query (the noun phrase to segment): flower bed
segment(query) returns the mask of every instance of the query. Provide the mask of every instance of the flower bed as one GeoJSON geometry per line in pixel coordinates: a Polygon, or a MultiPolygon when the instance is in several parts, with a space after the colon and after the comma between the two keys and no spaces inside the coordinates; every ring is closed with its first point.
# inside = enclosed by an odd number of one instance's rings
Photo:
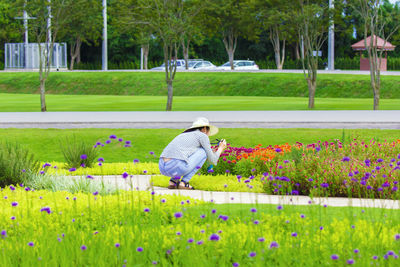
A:
{"type": "Polygon", "coordinates": [[[292,146],[286,144],[282,146],[269,146],[264,148],[260,145],[254,148],[240,148],[228,147],[217,165],[212,170],[208,170],[206,165],[199,171],[203,174],[213,175],[230,174],[236,175],[237,181],[251,185],[252,181],[259,180],[264,183],[265,192],[272,194],[296,194],[318,196],[383,198],[399,199],[398,184],[400,180],[400,141],[390,142],[379,142],[374,140],[366,141],[361,141],[354,139],[351,143],[344,144],[338,140],[331,142],[319,142],[307,145],[297,143],[292,146]]]}
{"type": "Polygon", "coordinates": [[[335,265],[342,266],[348,263],[354,263],[360,266],[374,265],[397,266],[400,247],[400,226],[398,211],[379,209],[338,208],[310,205],[306,207],[263,205],[236,205],[222,206],[177,196],[159,196],[146,192],[122,192],[117,195],[102,196],[96,193],[90,194],[61,192],[36,191],[18,186],[10,186],[0,191],[0,248],[1,253],[0,266],[148,266],[152,265],[171,266],[322,266],[335,265]]]}

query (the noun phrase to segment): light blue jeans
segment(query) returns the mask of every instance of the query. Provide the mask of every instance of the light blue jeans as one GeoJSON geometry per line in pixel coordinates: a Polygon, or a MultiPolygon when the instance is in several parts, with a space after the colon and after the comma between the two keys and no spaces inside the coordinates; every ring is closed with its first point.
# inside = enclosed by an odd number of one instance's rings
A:
{"type": "Polygon", "coordinates": [[[202,166],[205,162],[207,158],[206,151],[202,148],[200,148],[188,158],[188,163],[182,160],[176,159],[172,159],[166,162],[164,162],[163,158],[160,158],[159,163],[159,167],[161,174],[176,179],[176,181],[182,177],[182,181],[188,183],[190,180],[202,166]]]}

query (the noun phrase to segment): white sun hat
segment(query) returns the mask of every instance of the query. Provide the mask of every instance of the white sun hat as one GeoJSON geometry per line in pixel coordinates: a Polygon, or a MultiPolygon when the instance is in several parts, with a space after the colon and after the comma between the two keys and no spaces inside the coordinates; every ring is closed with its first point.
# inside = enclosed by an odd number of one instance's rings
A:
{"type": "Polygon", "coordinates": [[[198,117],[193,123],[191,127],[185,130],[187,130],[195,128],[204,127],[206,126],[210,128],[210,132],[209,135],[211,136],[217,134],[219,130],[218,127],[209,124],[209,120],[207,118],[203,117],[198,117]]]}

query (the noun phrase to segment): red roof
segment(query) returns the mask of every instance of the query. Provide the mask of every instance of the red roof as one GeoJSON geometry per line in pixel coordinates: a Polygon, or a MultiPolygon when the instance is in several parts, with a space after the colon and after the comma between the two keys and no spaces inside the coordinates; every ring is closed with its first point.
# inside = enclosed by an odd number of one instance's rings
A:
{"type": "MultiPolygon", "coordinates": [[[[388,51],[392,51],[397,47],[388,42],[387,41],[385,45],[385,40],[379,37],[373,36],[376,37],[372,40],[373,44],[373,48],[374,47],[376,46],[378,49],[388,51]]],[[[353,50],[366,50],[365,43],[365,39],[362,40],[356,43],[351,46],[353,50]]],[[[368,47],[371,43],[371,36],[370,36],[366,38],[367,44],[368,47]]]]}

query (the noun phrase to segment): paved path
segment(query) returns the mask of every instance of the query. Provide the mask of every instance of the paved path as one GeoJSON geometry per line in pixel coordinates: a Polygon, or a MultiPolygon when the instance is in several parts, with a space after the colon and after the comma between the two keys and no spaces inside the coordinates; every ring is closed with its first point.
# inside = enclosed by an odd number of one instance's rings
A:
{"type": "Polygon", "coordinates": [[[113,128],[186,128],[191,125],[195,118],[201,116],[207,117],[212,123],[219,127],[226,128],[340,128],[358,128],[391,129],[400,129],[400,110],[393,111],[184,111],[162,112],[47,112],[43,113],[39,112],[0,112],[0,128],[113,128]]]}
{"type": "Polygon", "coordinates": [[[312,199],[307,196],[283,196],[269,195],[260,193],[238,192],[216,192],[196,190],[171,190],[159,187],[152,187],[150,183],[151,175],[136,175],[131,178],[124,179],[120,176],[106,176],[102,178],[99,176],[95,176],[95,180],[99,180],[103,179],[104,183],[126,190],[154,191],[156,194],[163,195],[173,195],[173,194],[185,196],[218,204],[231,203],[256,204],[257,203],[261,204],[300,205],[309,205],[311,200],[313,204],[324,205],[339,207],[352,206],[354,207],[400,209],[400,201],[394,200],[353,199],[351,198],[316,198],[312,199]]]}

